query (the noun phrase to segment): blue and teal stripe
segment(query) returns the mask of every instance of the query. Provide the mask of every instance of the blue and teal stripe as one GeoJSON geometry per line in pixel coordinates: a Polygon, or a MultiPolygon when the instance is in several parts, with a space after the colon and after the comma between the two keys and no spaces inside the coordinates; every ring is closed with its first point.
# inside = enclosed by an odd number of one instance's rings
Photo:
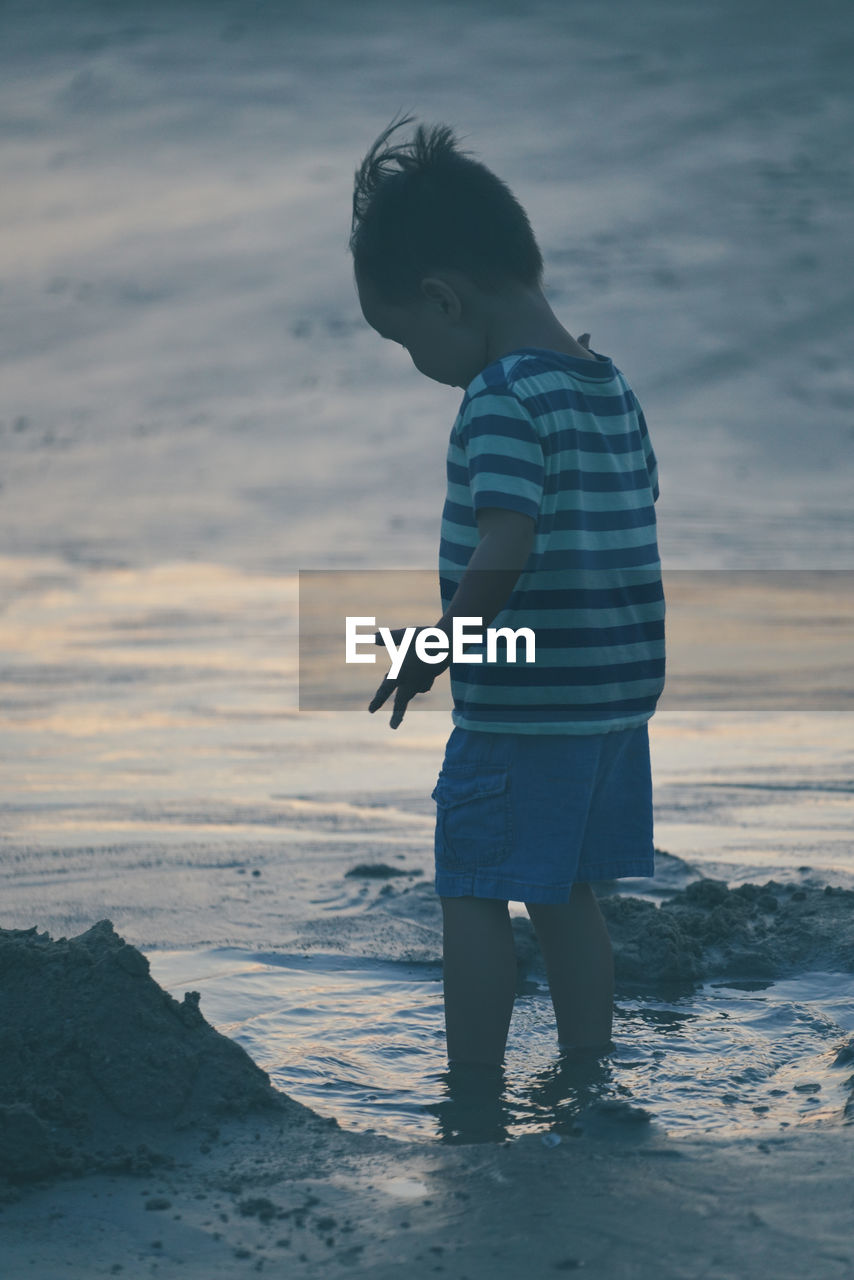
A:
{"type": "Polygon", "coordinates": [[[659,496],[657,463],[641,407],[622,374],[606,356],[587,360],[526,348],[489,365],[467,389],[450,437],[447,458],[447,487],[439,549],[440,591],[446,608],[478,541],[476,513],[482,507],[498,507],[531,515],[537,526],[532,554],[507,604],[491,625],[533,628],[537,643],[537,663],[453,664],[451,670],[455,725],[490,731],[580,733],[630,727],[650,718],[663,687],[665,670],[665,614],[654,505],[659,496]]]}

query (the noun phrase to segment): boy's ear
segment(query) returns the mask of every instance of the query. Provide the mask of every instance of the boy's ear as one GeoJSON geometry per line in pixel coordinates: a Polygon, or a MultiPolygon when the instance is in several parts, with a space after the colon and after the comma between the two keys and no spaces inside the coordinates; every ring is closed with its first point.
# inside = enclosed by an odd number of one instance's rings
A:
{"type": "Polygon", "coordinates": [[[443,315],[452,320],[459,319],[462,309],[461,300],[451,284],[439,277],[426,277],[421,280],[420,288],[422,295],[430,302],[440,310],[443,315]]]}

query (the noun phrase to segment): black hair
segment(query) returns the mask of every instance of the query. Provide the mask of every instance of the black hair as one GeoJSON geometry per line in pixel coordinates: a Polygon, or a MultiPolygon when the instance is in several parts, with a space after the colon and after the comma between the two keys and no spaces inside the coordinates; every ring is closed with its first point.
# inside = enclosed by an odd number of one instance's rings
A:
{"type": "Polygon", "coordinates": [[[391,144],[391,133],[413,121],[412,115],[393,122],[380,134],[355,173],[350,246],[357,272],[370,282],[385,302],[400,303],[414,296],[423,277],[440,268],[460,270],[485,290],[499,288],[510,279],[526,285],[540,285],[544,263],[527,215],[507,185],[488,168],[460,149],[452,131],[447,125],[418,125],[410,142],[391,144]]]}

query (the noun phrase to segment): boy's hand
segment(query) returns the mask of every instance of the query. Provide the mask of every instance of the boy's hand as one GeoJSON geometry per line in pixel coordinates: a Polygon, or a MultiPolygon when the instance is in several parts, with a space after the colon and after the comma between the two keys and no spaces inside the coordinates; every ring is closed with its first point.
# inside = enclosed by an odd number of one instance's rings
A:
{"type": "MultiPolygon", "coordinates": [[[[407,652],[396,679],[384,678],[368,707],[369,712],[374,713],[386,702],[392,692],[396,692],[390,724],[391,729],[396,729],[402,721],[408,704],[416,694],[429,691],[436,677],[450,665],[450,649],[447,657],[440,663],[430,664],[422,662],[415,650],[415,640],[420,632],[430,628],[418,628],[407,652]]],[[[400,644],[405,632],[404,628],[391,630],[391,636],[396,646],[400,644]]],[[[376,643],[383,643],[377,632],[376,643]]]]}

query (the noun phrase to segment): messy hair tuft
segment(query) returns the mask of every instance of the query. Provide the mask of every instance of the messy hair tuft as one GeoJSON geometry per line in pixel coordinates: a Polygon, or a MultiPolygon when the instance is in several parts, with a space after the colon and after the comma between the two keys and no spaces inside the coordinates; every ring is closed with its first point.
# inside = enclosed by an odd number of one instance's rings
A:
{"type": "Polygon", "coordinates": [[[454,132],[446,125],[417,125],[410,142],[391,142],[393,133],[414,121],[409,115],[394,119],[377,138],[355,173],[350,242],[357,274],[368,279],[386,302],[401,303],[414,296],[423,277],[441,268],[460,270],[484,289],[498,289],[509,280],[536,286],[542,281],[542,257],[527,216],[508,186],[484,165],[459,148],[454,132]]]}

